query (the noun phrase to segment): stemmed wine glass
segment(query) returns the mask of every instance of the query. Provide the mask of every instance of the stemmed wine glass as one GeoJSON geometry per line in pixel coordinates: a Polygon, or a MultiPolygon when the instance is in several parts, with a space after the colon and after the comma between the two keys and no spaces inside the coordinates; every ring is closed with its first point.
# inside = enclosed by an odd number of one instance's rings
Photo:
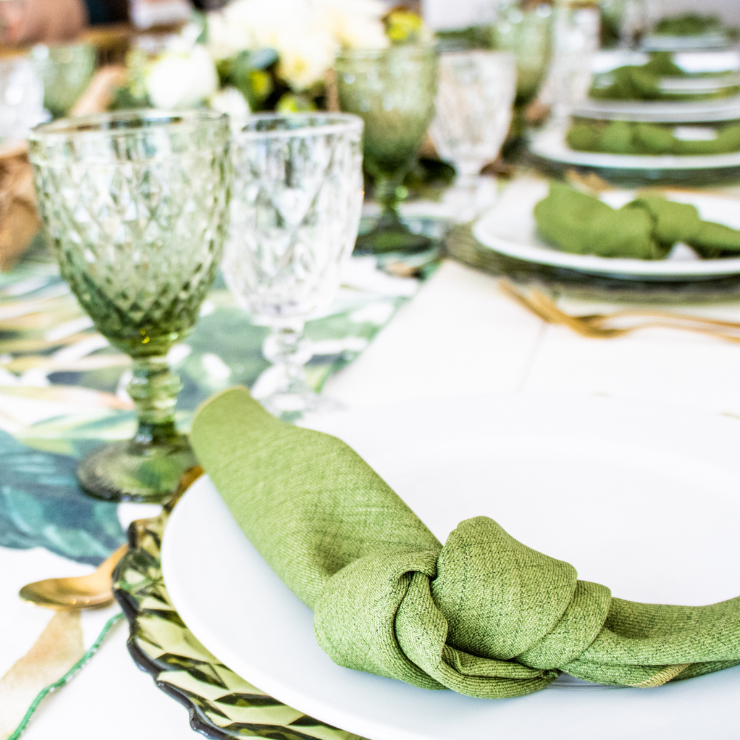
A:
{"type": "Polygon", "coordinates": [[[79,484],[89,495],[114,500],[163,501],[172,494],[182,473],[195,462],[186,437],[177,432],[173,415],[181,381],[168,367],[167,351],[190,332],[198,317],[199,308],[216,275],[228,229],[228,208],[231,180],[228,118],[210,111],[178,113],[127,111],[60,121],[35,128],[30,138],[30,154],[42,220],[64,277],[98,329],[113,345],[133,358],[133,378],[128,388],[138,412],[138,428],[133,440],[107,445],[84,459],[77,470],[79,484]]]}
{"type": "Polygon", "coordinates": [[[359,237],[357,247],[374,252],[424,249],[432,243],[427,237],[411,233],[401,222],[397,208],[407,193],[402,185],[404,177],[413,165],[415,157],[425,138],[428,126],[434,115],[437,84],[437,54],[432,46],[409,44],[374,50],[353,49],[341,51],[335,63],[340,110],[359,115],[365,122],[364,151],[365,167],[375,180],[375,196],[383,210],[374,230],[359,237]]]}
{"type": "Polygon", "coordinates": [[[264,114],[251,117],[242,131],[234,136],[233,157],[235,175],[231,231],[223,266],[224,277],[238,304],[252,313],[256,322],[271,328],[262,352],[272,364],[251,391],[275,415],[289,420],[321,407],[318,395],[307,386],[304,366],[313,353],[303,338],[304,322],[315,310],[329,303],[339,289],[341,264],[351,252],[357,235],[363,195],[361,142],[363,121],[352,114],[264,114]]]}
{"type": "Polygon", "coordinates": [[[436,116],[430,128],[432,139],[440,156],[454,165],[457,172],[456,182],[446,198],[456,206],[456,218],[460,221],[471,221],[485,206],[480,170],[487,164],[495,160],[507,135],[511,123],[516,87],[516,60],[512,53],[474,50],[444,53],[440,58],[439,85],[436,116]]]}

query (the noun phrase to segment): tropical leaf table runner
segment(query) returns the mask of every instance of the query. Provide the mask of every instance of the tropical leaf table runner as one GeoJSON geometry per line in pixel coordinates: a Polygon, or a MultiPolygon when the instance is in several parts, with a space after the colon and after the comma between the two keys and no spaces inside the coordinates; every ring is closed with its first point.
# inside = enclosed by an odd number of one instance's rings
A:
{"type": "MultiPolygon", "coordinates": [[[[101,561],[125,540],[126,506],[92,500],[80,493],[74,477],[77,460],[104,441],[131,437],[135,423],[133,406],[125,391],[130,370],[128,358],[110,347],[78,306],[41,243],[10,273],[0,274],[0,548],[5,560],[43,561],[30,579],[82,573],[101,561]]],[[[100,615],[84,615],[81,623],[51,622],[33,650],[46,654],[44,644],[58,644],[56,673],[35,672],[22,660],[52,613],[19,604],[11,574],[19,571],[5,566],[6,574],[0,599],[4,630],[0,630],[0,715],[0,740],[12,737],[39,689],[73,672],[99,638],[104,624],[100,615]],[[79,633],[75,643],[63,653],[58,635],[79,633]],[[18,676],[29,678],[24,685],[18,676]]],[[[203,306],[198,326],[186,342],[173,349],[170,359],[185,385],[178,401],[179,424],[187,429],[191,413],[200,402],[217,391],[235,384],[252,385],[267,365],[260,350],[266,330],[251,323],[248,316],[234,304],[222,281],[217,283],[203,306]]],[[[318,390],[329,376],[358,356],[405,301],[415,294],[419,281],[416,277],[397,277],[380,271],[373,256],[352,259],[342,291],[333,305],[306,327],[316,353],[308,368],[309,380],[318,390]]],[[[404,263],[399,270],[404,274],[424,274],[433,268],[404,263]]]]}

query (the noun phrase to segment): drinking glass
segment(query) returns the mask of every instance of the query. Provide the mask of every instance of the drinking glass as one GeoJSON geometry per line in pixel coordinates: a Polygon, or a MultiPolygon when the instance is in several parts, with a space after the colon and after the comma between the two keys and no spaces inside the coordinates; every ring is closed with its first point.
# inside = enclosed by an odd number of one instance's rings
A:
{"type": "Polygon", "coordinates": [[[251,117],[244,129],[233,138],[233,159],[235,174],[231,230],[223,267],[224,278],[239,305],[253,314],[256,322],[271,329],[263,345],[263,356],[273,364],[257,382],[252,393],[275,415],[289,420],[322,406],[317,395],[307,385],[304,366],[313,353],[303,338],[304,323],[313,311],[328,304],[339,289],[341,265],[351,252],[356,239],[363,197],[361,140],[363,121],[352,114],[305,114],[264,114],[251,117]]]}
{"type": "Polygon", "coordinates": [[[475,50],[441,54],[439,62],[439,86],[436,104],[436,114],[430,129],[432,139],[440,156],[453,164],[457,172],[456,182],[446,199],[456,205],[457,218],[461,221],[471,221],[485,206],[484,200],[485,190],[482,186],[481,169],[496,158],[509,130],[516,91],[516,61],[513,54],[506,52],[492,52],[475,50]]]}
{"type": "Polygon", "coordinates": [[[32,61],[24,56],[0,59],[0,144],[5,140],[21,140],[26,138],[31,128],[44,120],[45,116],[42,105],[43,89],[32,61]]]}
{"type": "Polygon", "coordinates": [[[338,98],[341,110],[360,116],[365,122],[364,151],[365,168],[375,181],[375,196],[383,210],[374,230],[357,240],[358,247],[375,252],[424,249],[432,243],[427,237],[411,233],[400,221],[398,206],[407,193],[402,184],[404,177],[413,165],[415,157],[425,138],[428,127],[434,115],[437,84],[437,56],[433,47],[421,45],[399,45],[380,50],[346,50],[341,52],[336,61],[338,98]]]}
{"type": "Polygon", "coordinates": [[[195,326],[201,304],[218,270],[227,231],[231,175],[228,118],[209,111],[170,113],[154,111],[125,111],[59,121],[36,128],[30,138],[30,154],[42,220],[65,279],[100,332],[115,346],[133,359],[133,378],[127,389],[137,408],[138,428],[133,440],[108,445],[84,459],[77,470],[79,484],[88,494],[105,499],[159,502],[171,496],[183,471],[195,463],[186,437],[175,430],[174,412],[181,381],[168,367],[167,352],[195,326]]]}
{"type": "Polygon", "coordinates": [[[95,48],[90,44],[82,43],[50,46],[40,45],[33,47],[32,54],[44,84],[44,105],[55,119],[67,114],[85,91],[89,84],[95,71],[96,59],[95,48]]]}
{"type": "Polygon", "coordinates": [[[499,7],[497,21],[491,28],[491,45],[494,50],[509,51],[515,55],[517,68],[517,85],[516,106],[522,108],[532,101],[539,91],[547,71],[552,53],[552,7],[543,3],[533,7],[517,0],[508,0],[499,7]]]}
{"type": "Polygon", "coordinates": [[[554,9],[554,50],[551,71],[553,106],[553,124],[562,126],[567,120],[576,104],[586,99],[592,80],[592,61],[600,42],[600,22],[598,9],[593,6],[580,6],[573,0],[563,0],[563,4],[554,9]]]}

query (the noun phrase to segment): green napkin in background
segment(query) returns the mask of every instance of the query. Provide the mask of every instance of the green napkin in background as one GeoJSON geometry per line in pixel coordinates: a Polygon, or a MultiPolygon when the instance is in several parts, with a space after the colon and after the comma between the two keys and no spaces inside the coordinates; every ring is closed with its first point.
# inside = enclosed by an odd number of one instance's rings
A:
{"type": "Polygon", "coordinates": [[[716,138],[709,140],[686,140],[677,138],[674,133],[676,127],[672,125],[619,121],[601,121],[585,119],[576,119],[566,135],[566,142],[572,150],[619,154],[656,155],[707,155],[740,152],[740,122],[732,122],[714,127],[717,133],[716,138]]]}
{"type": "Polygon", "coordinates": [[[565,252],[580,254],[594,254],[601,257],[642,259],[646,260],[663,259],[677,242],[687,243],[704,257],[716,257],[728,253],[740,253],[740,232],[727,226],[701,220],[695,206],[667,200],[659,195],[645,195],[618,209],[614,209],[596,197],[578,191],[563,183],[552,182],[548,196],[535,205],[534,214],[539,233],[547,243],[565,252]]]}
{"type": "Polygon", "coordinates": [[[426,689],[449,689],[480,698],[510,698],[543,689],[562,672],[590,681],[618,685],[652,687],[677,678],[689,678],[740,664],[740,598],[703,608],[641,604],[613,598],[607,587],[579,580],[573,566],[539,553],[514,540],[494,521],[484,516],[463,521],[443,546],[388,485],[347,445],[328,435],[287,425],[270,416],[244,389],[236,388],[216,396],[199,409],[191,433],[193,448],[243,532],[286,585],[314,611],[316,641],[339,665],[401,680],[426,689]]]}
{"type": "Polygon", "coordinates": [[[630,100],[634,99],[653,100],[665,97],[660,85],[661,77],[681,77],[686,76],[686,72],[680,67],[674,63],[672,54],[668,52],[656,52],[651,55],[650,61],[643,65],[629,65],[617,68],[597,77],[590,91],[590,97],[600,99],[613,99],[630,100]]]}
{"type": "Polygon", "coordinates": [[[722,32],[725,28],[720,17],[716,15],[705,15],[689,13],[684,15],[672,17],[665,17],[658,22],[655,27],[653,33],[660,35],[691,36],[722,32]]]}

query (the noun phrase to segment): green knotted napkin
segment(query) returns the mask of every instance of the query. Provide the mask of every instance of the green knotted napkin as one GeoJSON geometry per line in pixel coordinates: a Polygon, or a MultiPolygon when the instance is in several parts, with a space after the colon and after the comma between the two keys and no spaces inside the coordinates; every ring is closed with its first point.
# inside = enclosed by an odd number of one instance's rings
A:
{"type": "Polygon", "coordinates": [[[713,32],[723,32],[724,26],[720,17],[716,15],[704,15],[692,13],[679,16],[662,18],[655,26],[654,33],[658,35],[673,35],[684,36],[701,35],[713,32]]]}
{"type": "Polygon", "coordinates": [[[661,77],[681,77],[686,76],[686,72],[673,62],[672,54],[665,52],[655,52],[648,63],[641,65],[630,65],[617,68],[605,74],[597,76],[596,80],[589,93],[592,98],[602,99],[639,100],[656,100],[665,96],[660,85],[661,77]]]}
{"type": "Polygon", "coordinates": [[[563,251],[579,254],[593,254],[603,257],[651,260],[664,258],[675,244],[680,242],[688,244],[704,257],[714,257],[740,252],[740,232],[724,225],[701,220],[697,209],[693,205],[674,202],[657,195],[645,195],[618,209],[614,209],[599,199],[576,190],[562,183],[552,182],[548,196],[535,205],[534,214],[539,233],[547,243],[563,251]]]}
{"type": "Polygon", "coordinates": [[[659,606],[615,599],[607,587],[579,580],[573,566],[537,552],[512,539],[496,521],[481,516],[461,523],[443,546],[389,486],[349,447],[332,436],[287,425],[270,416],[244,389],[236,388],[216,396],[199,409],[191,429],[194,450],[244,533],[285,584],[314,611],[316,641],[338,665],[402,680],[425,689],[449,689],[480,698],[518,697],[544,688],[563,672],[592,682],[651,688],[676,678],[688,678],[740,664],[740,598],[706,607],[659,606]]]}
{"type": "Polygon", "coordinates": [[[615,121],[610,122],[582,119],[576,119],[566,134],[566,142],[572,150],[620,154],[657,155],[706,155],[732,153],[740,150],[740,123],[734,122],[716,127],[716,136],[712,139],[687,140],[675,136],[675,126],[637,122],[615,121]]]}

